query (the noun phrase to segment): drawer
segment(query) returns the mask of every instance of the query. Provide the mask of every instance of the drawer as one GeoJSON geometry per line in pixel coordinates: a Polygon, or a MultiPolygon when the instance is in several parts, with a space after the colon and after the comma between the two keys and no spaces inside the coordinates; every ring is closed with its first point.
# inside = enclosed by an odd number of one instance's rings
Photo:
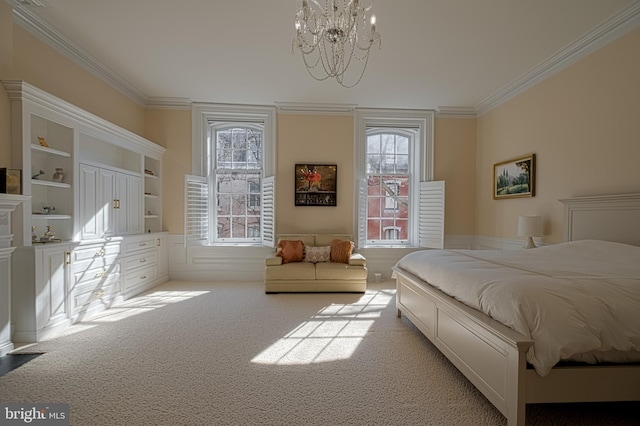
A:
{"type": "Polygon", "coordinates": [[[147,266],[151,266],[155,265],[157,260],[156,257],[158,252],[154,251],[141,253],[141,254],[133,256],[128,256],[122,260],[124,273],[127,274],[147,266]]]}
{"type": "Polygon", "coordinates": [[[75,265],[71,273],[71,289],[79,288],[84,283],[98,281],[105,281],[109,276],[114,275],[119,276],[121,271],[121,262],[114,257],[114,262],[107,265],[94,261],[87,267],[82,268],[82,265],[75,265]]]}
{"type": "Polygon", "coordinates": [[[87,311],[93,308],[109,306],[120,293],[121,275],[111,275],[102,280],[96,280],[84,283],[81,287],[76,288],[71,291],[69,299],[71,306],[71,313],[76,314],[81,311],[87,311]]]}
{"type": "Polygon", "coordinates": [[[72,253],[72,264],[74,263],[111,256],[115,256],[120,255],[121,247],[119,242],[111,243],[95,244],[84,246],[80,246],[75,248],[72,253]]]}
{"type": "Polygon", "coordinates": [[[85,271],[103,269],[108,271],[112,268],[114,264],[119,262],[120,258],[116,255],[108,256],[98,257],[80,261],[72,262],[70,268],[72,274],[81,273],[85,271]]]}
{"type": "Polygon", "coordinates": [[[124,280],[123,288],[123,292],[126,293],[138,287],[143,286],[152,281],[156,279],[156,271],[155,264],[151,266],[146,266],[134,272],[126,274],[124,280]]]}
{"type": "Polygon", "coordinates": [[[155,249],[156,245],[156,237],[147,237],[145,238],[137,238],[132,240],[130,239],[125,239],[123,243],[124,245],[124,255],[134,254],[138,253],[142,251],[151,249],[155,249]]]}

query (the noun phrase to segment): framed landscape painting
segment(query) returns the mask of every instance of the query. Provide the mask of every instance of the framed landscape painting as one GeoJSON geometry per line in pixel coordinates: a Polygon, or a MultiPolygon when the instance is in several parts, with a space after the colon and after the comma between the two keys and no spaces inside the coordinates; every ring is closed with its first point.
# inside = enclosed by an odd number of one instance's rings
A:
{"type": "Polygon", "coordinates": [[[535,154],[530,154],[525,156],[494,164],[493,169],[493,199],[499,199],[525,197],[533,197],[535,194],[535,154]]]}
{"type": "Polygon", "coordinates": [[[317,164],[295,164],[295,206],[336,206],[337,196],[337,165],[317,164]]]}

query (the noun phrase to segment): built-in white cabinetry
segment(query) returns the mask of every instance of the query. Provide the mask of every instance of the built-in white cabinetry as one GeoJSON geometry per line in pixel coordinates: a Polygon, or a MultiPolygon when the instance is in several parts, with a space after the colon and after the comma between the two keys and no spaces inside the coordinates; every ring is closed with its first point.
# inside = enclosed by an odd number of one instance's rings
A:
{"type": "Polygon", "coordinates": [[[101,311],[110,307],[119,300],[121,293],[121,241],[105,241],[97,243],[82,244],[75,248],[72,253],[69,289],[69,312],[73,322],[80,320],[97,311],[101,311]]]}
{"type": "MultiPolygon", "coordinates": [[[[148,288],[150,283],[154,282],[158,276],[158,271],[157,266],[160,261],[159,250],[159,240],[157,236],[153,234],[149,234],[142,237],[132,237],[127,239],[124,243],[124,250],[123,257],[124,271],[123,294],[125,298],[138,293],[144,289],[148,288]]],[[[163,262],[166,263],[166,258],[163,262]]]]}
{"type": "Polygon", "coordinates": [[[12,214],[17,208],[21,208],[24,201],[29,201],[29,197],[20,195],[6,194],[0,194],[0,358],[14,349],[14,345],[11,339],[12,332],[11,323],[11,277],[12,255],[16,248],[12,246],[13,237],[11,224],[12,220],[12,214]]]}
{"type": "Polygon", "coordinates": [[[12,300],[13,342],[32,342],[41,340],[62,326],[66,326],[70,324],[67,290],[69,282],[72,243],[53,243],[44,245],[20,247],[14,252],[12,282],[12,300]]]}
{"type": "Polygon", "coordinates": [[[79,211],[81,239],[91,239],[127,235],[140,234],[144,232],[143,204],[143,184],[141,176],[122,172],[107,168],[79,163],[79,170],[79,211]]]}
{"type": "Polygon", "coordinates": [[[165,237],[162,231],[162,159],[165,149],[145,139],[55,97],[22,81],[2,81],[11,102],[12,168],[23,170],[23,194],[29,196],[15,216],[13,226],[17,249],[12,271],[15,306],[13,313],[17,341],[37,341],[45,333],[61,324],[75,321],[168,279],[166,268],[166,248],[158,244],[165,237]],[[147,245],[135,250],[135,245],[147,241],[147,245]],[[45,234],[49,228],[55,235],[45,234]]]}

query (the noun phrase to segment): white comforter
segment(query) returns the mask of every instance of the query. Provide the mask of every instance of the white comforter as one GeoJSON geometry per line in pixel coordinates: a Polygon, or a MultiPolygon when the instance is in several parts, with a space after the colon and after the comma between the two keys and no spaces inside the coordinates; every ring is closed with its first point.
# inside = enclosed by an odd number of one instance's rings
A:
{"type": "Polygon", "coordinates": [[[562,360],[577,360],[591,363],[607,361],[614,362],[640,361],[640,247],[602,241],[584,240],[540,247],[536,249],[511,251],[483,250],[427,250],[411,253],[397,262],[396,266],[417,276],[451,296],[531,338],[535,342],[527,354],[527,359],[541,376],[547,375],[552,367],[562,360]]]}

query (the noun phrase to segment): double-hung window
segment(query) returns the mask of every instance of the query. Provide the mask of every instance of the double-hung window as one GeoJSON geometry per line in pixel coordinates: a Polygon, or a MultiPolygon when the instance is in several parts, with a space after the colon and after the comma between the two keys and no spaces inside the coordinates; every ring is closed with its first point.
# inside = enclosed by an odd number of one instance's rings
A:
{"type": "Polygon", "coordinates": [[[433,125],[434,115],[432,111],[381,110],[359,109],[356,114],[356,173],[358,177],[356,230],[358,228],[358,241],[360,247],[442,247],[444,214],[444,182],[433,182],[433,125]]]}
{"type": "Polygon", "coordinates": [[[269,107],[252,107],[206,104],[195,104],[193,110],[193,175],[186,177],[185,241],[212,245],[235,244],[273,244],[274,205],[274,183],[273,179],[274,161],[275,110],[269,107]]]}

